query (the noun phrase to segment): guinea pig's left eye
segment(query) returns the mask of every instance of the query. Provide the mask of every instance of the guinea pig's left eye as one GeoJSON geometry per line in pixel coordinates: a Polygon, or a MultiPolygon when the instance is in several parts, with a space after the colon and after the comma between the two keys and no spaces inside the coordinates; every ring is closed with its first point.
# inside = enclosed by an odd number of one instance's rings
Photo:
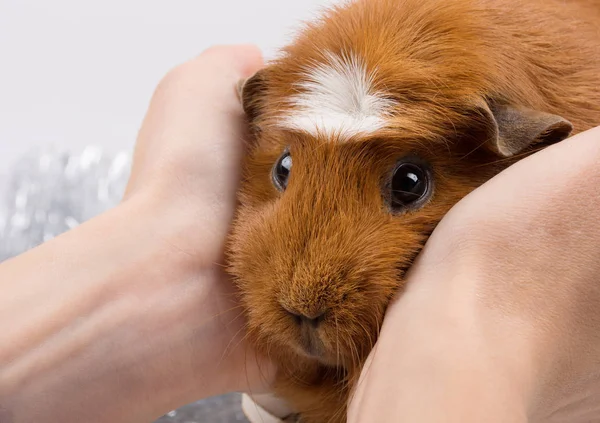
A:
{"type": "Polygon", "coordinates": [[[425,165],[409,161],[403,161],[396,166],[393,172],[391,180],[391,206],[394,211],[398,211],[411,207],[417,207],[423,204],[427,199],[431,193],[431,178],[429,170],[425,165]]]}
{"type": "Polygon", "coordinates": [[[283,191],[286,189],[292,166],[292,158],[289,152],[286,151],[276,162],[272,172],[272,179],[275,186],[278,190],[283,191]]]}

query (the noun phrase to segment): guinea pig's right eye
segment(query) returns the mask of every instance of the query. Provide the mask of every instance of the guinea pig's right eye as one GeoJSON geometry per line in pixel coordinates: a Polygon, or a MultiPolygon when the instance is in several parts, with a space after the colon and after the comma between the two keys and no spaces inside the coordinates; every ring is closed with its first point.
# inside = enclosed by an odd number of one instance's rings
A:
{"type": "Polygon", "coordinates": [[[283,191],[286,189],[292,166],[292,158],[289,152],[287,150],[276,162],[272,172],[272,179],[275,186],[278,190],[283,191]]]}

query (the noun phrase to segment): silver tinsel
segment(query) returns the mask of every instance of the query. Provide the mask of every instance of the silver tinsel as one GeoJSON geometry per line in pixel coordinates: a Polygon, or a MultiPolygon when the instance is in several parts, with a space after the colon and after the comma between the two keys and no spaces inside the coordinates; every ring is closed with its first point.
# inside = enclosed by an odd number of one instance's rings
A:
{"type": "MultiPolygon", "coordinates": [[[[117,205],[120,201],[129,176],[131,155],[127,152],[110,155],[98,147],[89,146],[79,156],[62,151],[31,152],[20,159],[9,171],[8,177],[0,182],[0,262],[30,249],[117,205]]],[[[247,422],[240,407],[239,394],[231,394],[200,401],[169,413],[155,423],[203,422],[220,423],[247,422]]]]}
{"type": "Polygon", "coordinates": [[[4,201],[0,201],[0,261],[25,251],[66,231],[117,204],[123,193],[128,179],[130,166],[130,153],[124,152],[114,155],[107,155],[100,148],[88,147],[79,155],[72,155],[66,152],[52,151],[27,154],[19,160],[11,171],[5,188],[4,201]]]}

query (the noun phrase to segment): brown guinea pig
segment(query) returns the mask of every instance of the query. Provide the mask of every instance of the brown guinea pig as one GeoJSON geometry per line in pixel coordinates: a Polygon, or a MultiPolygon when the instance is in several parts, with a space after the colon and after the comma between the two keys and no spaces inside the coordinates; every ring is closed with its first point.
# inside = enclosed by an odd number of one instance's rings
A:
{"type": "Polygon", "coordinates": [[[294,42],[283,50],[282,55],[242,84],[239,93],[253,133],[239,196],[240,205],[229,242],[229,268],[238,286],[247,319],[249,337],[260,351],[270,356],[279,365],[275,392],[289,402],[306,423],[345,422],[347,401],[365,359],[376,340],[388,302],[403,286],[403,276],[440,219],[457,201],[503,169],[533,151],[600,124],[600,0],[361,0],[329,10],[319,21],[307,24],[294,42]]]}

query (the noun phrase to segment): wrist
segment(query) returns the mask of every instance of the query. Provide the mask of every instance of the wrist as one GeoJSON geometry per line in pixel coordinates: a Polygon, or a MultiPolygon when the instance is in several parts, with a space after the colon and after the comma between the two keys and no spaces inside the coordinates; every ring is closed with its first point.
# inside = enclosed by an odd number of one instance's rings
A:
{"type": "Polygon", "coordinates": [[[537,373],[537,346],[532,335],[532,325],[528,320],[504,316],[501,309],[488,308],[481,305],[478,289],[481,275],[472,271],[475,258],[455,248],[447,254],[432,256],[433,251],[425,251],[409,273],[405,292],[388,309],[379,339],[364,369],[350,411],[351,421],[418,421],[422,422],[453,421],[465,423],[474,422],[526,422],[528,409],[535,387],[532,383],[537,373]],[[394,401],[388,402],[393,395],[394,401]]]}
{"type": "Polygon", "coordinates": [[[202,367],[219,354],[208,347],[203,350],[204,358],[190,347],[191,340],[211,339],[217,329],[200,310],[210,302],[210,287],[215,284],[216,270],[196,265],[190,256],[173,245],[177,230],[167,227],[170,217],[158,214],[151,198],[133,197],[120,206],[37,248],[0,266],[0,273],[4,292],[11,302],[0,308],[0,321],[4,322],[0,337],[0,406],[12,413],[15,422],[30,421],[40,422],[77,420],[84,421],[146,421],[196,395],[211,394],[204,377],[194,383],[189,375],[206,373],[202,367]],[[28,304],[41,304],[33,313],[28,304]]]}

